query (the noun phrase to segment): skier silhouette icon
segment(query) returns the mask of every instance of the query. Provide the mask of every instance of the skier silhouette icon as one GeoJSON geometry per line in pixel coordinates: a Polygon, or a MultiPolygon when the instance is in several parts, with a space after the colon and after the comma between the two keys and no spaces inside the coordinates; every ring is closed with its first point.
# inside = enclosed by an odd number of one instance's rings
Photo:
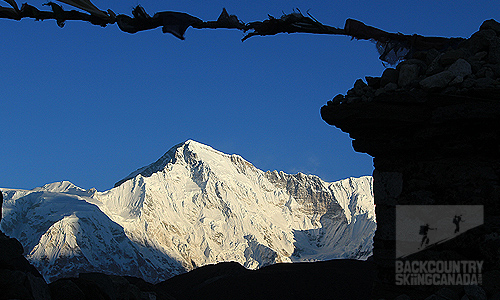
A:
{"type": "Polygon", "coordinates": [[[452,222],[454,223],[456,227],[455,228],[454,234],[455,232],[455,234],[459,232],[460,230],[460,222],[465,222],[462,219],[462,215],[455,215],[452,222]]]}
{"type": "Polygon", "coordinates": [[[423,235],[420,247],[418,248],[420,249],[423,247],[428,245],[430,240],[428,236],[429,229],[430,230],[435,230],[438,228],[431,228],[429,224],[427,222],[425,225],[421,225],[420,228],[419,234],[422,235],[423,235]]]}

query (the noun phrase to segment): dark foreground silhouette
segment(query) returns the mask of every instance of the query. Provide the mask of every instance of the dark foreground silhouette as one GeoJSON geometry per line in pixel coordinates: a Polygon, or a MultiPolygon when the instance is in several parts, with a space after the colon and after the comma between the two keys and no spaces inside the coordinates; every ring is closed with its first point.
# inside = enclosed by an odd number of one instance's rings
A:
{"type": "Polygon", "coordinates": [[[177,299],[370,299],[374,275],[374,267],[372,263],[367,261],[347,260],[333,260],[329,261],[309,263],[279,264],[268,266],[255,271],[246,269],[237,263],[229,262],[206,266],[182,275],[177,276],[157,285],[159,289],[170,292],[177,299]]]}
{"type": "Polygon", "coordinates": [[[50,299],[54,300],[65,299],[79,300],[90,299],[102,300],[115,299],[155,299],[159,300],[208,299],[320,299],[365,300],[371,298],[375,267],[371,261],[341,260],[307,263],[283,263],[272,265],[256,270],[249,270],[234,261],[204,266],[155,285],[138,278],[98,273],[80,273],[78,277],[60,279],[47,285],[36,269],[24,258],[22,245],[15,239],[0,233],[0,299],[50,299]]]}
{"type": "Polygon", "coordinates": [[[235,262],[227,262],[201,267],[190,272],[176,276],[168,280],[155,285],[138,278],[107,275],[96,273],[80,274],[79,278],[62,279],[50,284],[50,288],[53,300],[62,299],[67,299],[69,292],[73,292],[79,289],[78,295],[98,299],[154,299],[148,296],[153,295],[158,299],[174,299],[178,300],[189,299],[364,299],[370,299],[374,275],[374,265],[370,262],[351,260],[334,260],[323,262],[284,264],[277,264],[257,270],[248,270],[235,262]]]}

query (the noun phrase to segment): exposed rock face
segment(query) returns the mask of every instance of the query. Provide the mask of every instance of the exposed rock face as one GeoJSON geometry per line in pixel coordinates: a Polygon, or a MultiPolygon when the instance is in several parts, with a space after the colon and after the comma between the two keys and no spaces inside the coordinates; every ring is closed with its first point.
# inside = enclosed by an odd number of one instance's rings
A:
{"type": "Polygon", "coordinates": [[[434,259],[443,259],[443,253],[451,251],[463,259],[470,258],[472,254],[485,261],[483,272],[485,288],[489,297],[500,291],[497,285],[486,286],[500,269],[498,248],[500,232],[499,224],[500,204],[500,24],[493,20],[488,20],[481,25],[480,29],[456,48],[443,53],[436,50],[414,53],[413,58],[400,63],[394,68],[386,69],[380,78],[366,78],[367,85],[359,79],[346,96],[338,95],[321,108],[322,119],[351,135],[354,150],[374,155],[374,192],[377,220],[377,229],[374,240],[374,257],[379,269],[379,282],[394,283],[395,235],[395,205],[465,205],[484,204],[485,223],[478,232],[470,233],[468,242],[450,241],[432,255],[434,259]]]}

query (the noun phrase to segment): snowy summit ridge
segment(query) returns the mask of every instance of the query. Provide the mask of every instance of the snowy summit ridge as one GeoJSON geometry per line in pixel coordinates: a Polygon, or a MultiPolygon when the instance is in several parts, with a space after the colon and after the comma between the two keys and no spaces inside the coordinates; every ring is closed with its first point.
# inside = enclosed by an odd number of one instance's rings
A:
{"type": "Polygon", "coordinates": [[[373,237],[376,225],[375,220],[371,177],[351,178],[331,183],[324,182],[318,176],[301,174],[292,175],[276,171],[261,171],[238,155],[228,155],[195,141],[189,140],[173,147],[154,163],[137,170],[118,182],[113,189],[103,192],[82,189],[67,181],[49,184],[29,191],[5,189],[4,217],[1,226],[2,231],[19,239],[25,247],[27,257],[50,282],[60,277],[75,276],[80,272],[96,271],[114,274],[137,276],[151,282],[157,282],[203,265],[226,261],[234,261],[253,269],[279,262],[313,261],[340,258],[366,259],[371,254],[373,237]]]}

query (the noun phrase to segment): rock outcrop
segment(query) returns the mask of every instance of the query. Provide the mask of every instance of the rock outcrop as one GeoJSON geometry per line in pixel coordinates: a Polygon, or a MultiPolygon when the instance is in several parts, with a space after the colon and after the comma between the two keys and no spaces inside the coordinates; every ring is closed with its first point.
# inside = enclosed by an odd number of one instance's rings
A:
{"type": "Polygon", "coordinates": [[[365,82],[359,78],[346,95],[338,95],[321,108],[322,118],[329,124],[337,127],[351,136],[354,150],[374,156],[374,194],[376,207],[377,229],[374,240],[374,258],[378,268],[378,277],[374,295],[381,297],[390,290],[397,291],[394,283],[395,237],[395,205],[484,205],[484,225],[475,231],[464,234],[461,240],[454,239],[440,246],[439,250],[422,252],[418,255],[430,255],[435,259],[442,259],[451,252],[462,259],[478,258],[485,261],[483,272],[483,286],[488,298],[500,292],[499,286],[491,283],[499,278],[500,204],[500,24],[493,20],[488,20],[481,25],[480,30],[456,47],[443,52],[436,50],[413,53],[412,58],[399,63],[395,68],[387,68],[380,77],[367,77],[365,82]]]}
{"type": "Polygon", "coordinates": [[[46,300],[51,300],[50,293],[47,283],[40,274],[26,259],[23,255],[24,250],[22,245],[18,240],[9,237],[0,231],[0,299],[23,299],[46,300]]]}

